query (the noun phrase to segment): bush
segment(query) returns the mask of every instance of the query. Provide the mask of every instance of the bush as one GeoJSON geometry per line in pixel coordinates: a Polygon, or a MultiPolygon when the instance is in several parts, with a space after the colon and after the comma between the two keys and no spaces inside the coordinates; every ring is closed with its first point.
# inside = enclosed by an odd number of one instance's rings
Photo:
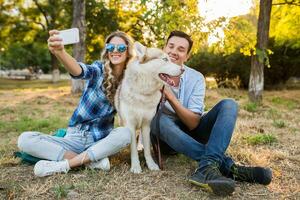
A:
{"type": "MultiPolygon", "coordinates": [[[[200,52],[192,56],[187,65],[193,68],[202,73],[206,76],[214,76],[219,86],[223,85],[229,87],[234,80],[239,80],[239,88],[248,88],[249,79],[250,75],[251,63],[251,57],[244,55],[237,51],[229,55],[216,54],[206,51],[200,52]]],[[[287,46],[281,46],[275,45],[272,39],[271,39],[269,48],[273,51],[273,54],[269,55],[270,63],[271,67],[269,68],[265,67],[264,72],[264,80],[265,88],[271,88],[279,84],[285,84],[288,79],[293,76],[300,76],[300,49],[293,49],[287,46]]]]}
{"type": "Polygon", "coordinates": [[[265,68],[265,84],[267,88],[271,88],[272,86],[280,84],[285,84],[288,79],[293,76],[295,76],[299,77],[300,75],[300,49],[294,49],[284,46],[273,46],[272,48],[273,54],[269,56],[271,68],[265,68]]]}
{"type": "Polygon", "coordinates": [[[48,50],[47,47],[42,46],[37,43],[23,44],[18,43],[14,43],[5,51],[4,51],[0,61],[2,67],[6,69],[23,69],[28,67],[31,66],[35,68],[40,67],[44,72],[48,72],[51,66],[50,59],[50,55],[48,50]]]}
{"type": "MultiPolygon", "coordinates": [[[[1,53],[0,58],[0,66],[5,69],[22,69],[27,68],[30,66],[34,68],[35,69],[42,69],[44,73],[48,73],[51,69],[51,58],[50,53],[47,47],[47,45],[38,43],[32,43],[26,44],[22,43],[14,43],[5,51],[1,53]]],[[[66,71],[61,68],[60,69],[62,71],[66,71]]]]}
{"type": "Polygon", "coordinates": [[[250,72],[250,68],[251,62],[249,57],[244,56],[238,52],[225,56],[221,54],[215,54],[207,52],[199,52],[192,57],[187,64],[189,66],[200,72],[205,76],[213,76],[216,80],[218,86],[230,87],[234,85],[234,88],[237,84],[241,88],[247,88],[248,86],[250,72]],[[236,84],[231,84],[234,82],[236,84]]]}

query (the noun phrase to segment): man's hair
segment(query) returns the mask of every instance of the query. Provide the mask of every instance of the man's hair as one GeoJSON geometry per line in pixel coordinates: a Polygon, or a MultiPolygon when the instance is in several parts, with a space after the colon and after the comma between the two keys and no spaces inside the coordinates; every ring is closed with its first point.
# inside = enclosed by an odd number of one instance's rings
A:
{"type": "Polygon", "coordinates": [[[184,38],[188,41],[189,45],[188,52],[186,53],[189,53],[193,45],[193,42],[190,36],[187,34],[181,31],[173,30],[175,31],[172,31],[169,35],[167,39],[167,43],[165,44],[168,44],[169,39],[174,36],[175,36],[179,37],[184,38]]]}

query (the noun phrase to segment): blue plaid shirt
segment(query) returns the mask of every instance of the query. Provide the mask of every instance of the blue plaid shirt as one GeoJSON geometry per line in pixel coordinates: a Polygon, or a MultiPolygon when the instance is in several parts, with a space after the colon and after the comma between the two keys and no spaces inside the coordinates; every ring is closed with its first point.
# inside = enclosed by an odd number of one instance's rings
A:
{"type": "Polygon", "coordinates": [[[71,76],[76,79],[82,79],[86,80],[85,88],[82,95],[78,106],[74,112],[69,122],[69,127],[79,126],[81,130],[87,131],[91,132],[95,142],[105,137],[110,133],[113,128],[114,122],[114,115],[116,112],[114,108],[110,103],[103,92],[102,85],[104,78],[104,65],[99,61],[94,61],[91,65],[87,65],[83,63],[79,63],[82,69],[82,73],[78,76],[71,76]]]}

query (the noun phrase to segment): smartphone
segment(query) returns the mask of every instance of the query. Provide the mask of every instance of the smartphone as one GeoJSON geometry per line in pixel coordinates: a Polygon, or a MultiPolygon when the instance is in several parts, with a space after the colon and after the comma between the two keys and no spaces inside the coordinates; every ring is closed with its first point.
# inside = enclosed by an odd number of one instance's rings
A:
{"type": "Polygon", "coordinates": [[[59,31],[59,32],[58,36],[63,39],[62,40],[63,45],[74,44],[79,42],[79,29],[77,28],[70,28],[72,29],[68,29],[59,31]]]}

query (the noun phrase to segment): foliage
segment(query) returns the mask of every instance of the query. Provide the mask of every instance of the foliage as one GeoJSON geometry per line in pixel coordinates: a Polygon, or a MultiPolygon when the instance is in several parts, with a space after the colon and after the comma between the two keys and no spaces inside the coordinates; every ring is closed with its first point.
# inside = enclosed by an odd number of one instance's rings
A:
{"type": "MultiPolygon", "coordinates": [[[[283,84],[292,76],[300,76],[300,59],[299,16],[299,6],[287,5],[273,6],[270,33],[270,44],[267,53],[255,48],[258,7],[257,1],[248,14],[227,19],[222,18],[206,23],[199,15],[198,4],[197,0],[178,1],[164,0],[112,0],[108,1],[102,0],[86,0],[86,12],[87,32],[86,43],[87,47],[86,62],[88,63],[100,58],[100,52],[104,45],[104,39],[111,32],[117,30],[125,31],[135,39],[149,46],[155,46],[162,47],[168,34],[175,29],[184,31],[191,35],[194,41],[193,55],[187,64],[207,76],[215,76],[218,85],[248,88],[250,69],[250,55],[257,52],[264,59],[268,53],[270,68],[265,68],[265,87],[269,88],[277,84],[283,84]],[[223,27],[225,38],[208,47],[207,39],[216,27],[223,27]]],[[[51,59],[47,49],[48,30],[53,28],[64,29],[71,27],[72,11],[72,0],[59,1],[49,0],[15,0],[11,1],[5,0],[0,2],[0,67],[10,69],[20,69],[30,66],[34,66],[42,68],[44,72],[49,72],[51,64],[51,59]]],[[[67,51],[71,53],[72,46],[66,46],[67,51]]]]}
{"type": "Polygon", "coordinates": [[[286,46],[293,49],[299,49],[300,47],[300,36],[299,32],[300,26],[300,19],[299,21],[300,15],[300,3],[298,6],[294,5],[286,4],[287,5],[273,6],[272,9],[272,17],[270,27],[270,37],[272,37],[275,39],[275,43],[280,46],[286,46]]]}
{"type": "Polygon", "coordinates": [[[273,51],[273,54],[269,56],[270,62],[271,67],[265,69],[265,79],[266,83],[270,86],[275,85],[280,83],[284,83],[292,76],[300,76],[300,48],[294,48],[291,46],[282,45],[278,45],[273,41],[275,40],[271,38],[270,45],[273,51]]]}
{"type": "Polygon", "coordinates": [[[195,42],[194,49],[200,49],[201,44],[205,43],[208,36],[208,32],[203,31],[204,27],[203,19],[199,15],[198,6],[197,8],[198,1],[196,0],[177,1],[169,0],[152,0],[147,2],[148,10],[144,14],[142,18],[144,25],[144,30],[146,38],[145,37],[146,44],[153,43],[158,47],[162,47],[169,34],[172,30],[179,30],[183,31],[192,36],[192,37],[195,42]]]}
{"type": "MultiPolygon", "coordinates": [[[[248,88],[251,58],[242,54],[236,50],[235,52],[228,55],[223,55],[222,53],[218,53],[208,52],[205,50],[194,54],[187,64],[193,68],[201,72],[206,76],[214,76],[218,84],[219,85],[227,80],[233,80],[238,78],[240,80],[239,85],[242,88],[248,88]]],[[[275,45],[273,37],[271,38],[269,47],[273,52],[269,57],[270,64],[271,68],[265,68],[264,74],[265,88],[272,88],[279,84],[284,84],[290,77],[295,76],[300,76],[300,48],[294,49],[292,47],[275,45]]]]}
{"type": "Polygon", "coordinates": [[[256,41],[257,9],[257,4],[252,9],[249,14],[244,15],[231,18],[226,26],[224,30],[225,38],[205,49],[204,48],[194,54],[187,64],[206,75],[215,77],[219,86],[225,82],[229,88],[232,80],[240,79],[240,87],[244,88],[248,87],[250,71],[250,56],[253,54],[258,54],[261,61],[265,60],[269,67],[264,69],[264,79],[266,88],[270,88],[279,84],[283,84],[292,76],[300,76],[300,49],[297,45],[300,40],[295,34],[299,32],[298,27],[299,27],[299,6],[294,6],[288,5],[275,7],[272,13],[269,47],[267,51],[263,51],[259,49],[254,48],[256,41]],[[290,32],[290,35],[284,34],[286,31],[290,32]]]}
{"type": "Polygon", "coordinates": [[[15,6],[17,6],[22,2],[20,1],[14,1],[16,2],[8,1],[0,1],[0,11],[1,9],[0,16],[0,52],[1,52],[5,51],[8,46],[15,40],[18,41],[22,41],[23,35],[19,33],[26,31],[30,31],[29,30],[24,24],[20,22],[19,18],[16,12],[18,11],[14,10],[15,6]]]}
{"type": "Polygon", "coordinates": [[[3,52],[1,57],[0,64],[3,68],[10,69],[22,69],[31,66],[34,68],[38,68],[42,69],[45,73],[49,72],[51,66],[50,65],[50,55],[47,47],[46,47],[40,43],[22,43],[18,42],[13,44],[9,46],[7,50],[3,52]]]}
{"type": "Polygon", "coordinates": [[[256,31],[257,19],[256,15],[252,12],[246,15],[234,17],[230,19],[230,20],[224,31],[225,38],[222,42],[224,54],[228,55],[237,51],[239,51],[243,54],[247,56],[250,56],[254,49],[256,41],[256,31]]]}
{"type": "Polygon", "coordinates": [[[117,20],[117,14],[115,9],[109,9],[106,4],[102,1],[86,0],[86,20],[87,26],[86,43],[87,49],[86,62],[90,63],[94,60],[100,59],[100,52],[104,45],[104,40],[106,36],[110,33],[119,29],[119,26],[117,20]]]}
{"type": "Polygon", "coordinates": [[[250,57],[244,56],[239,52],[235,52],[229,55],[217,54],[211,52],[207,52],[203,51],[205,52],[200,52],[196,54],[188,61],[187,65],[201,72],[206,76],[213,76],[216,80],[219,85],[229,79],[230,80],[239,79],[239,87],[245,88],[248,86],[250,69],[250,57]]]}
{"type": "Polygon", "coordinates": [[[20,0],[15,0],[13,1],[4,1],[0,2],[0,6],[3,7],[0,17],[1,27],[5,27],[0,32],[0,39],[2,47],[0,54],[0,63],[2,67],[15,69],[38,65],[47,72],[51,63],[49,57],[43,53],[46,52],[47,46],[48,31],[55,28],[60,29],[70,26],[71,14],[71,0],[58,1],[52,0],[37,1],[37,0],[28,1],[20,0]],[[12,20],[1,20],[3,16],[12,20]],[[26,54],[20,54],[16,56],[16,52],[22,52],[26,54]],[[36,47],[40,48],[41,52],[40,54],[39,51],[36,47]],[[43,56],[43,58],[38,58],[39,56],[43,56]],[[19,60],[16,62],[13,60],[15,59],[19,60]],[[44,63],[40,60],[46,61],[44,63]]]}

